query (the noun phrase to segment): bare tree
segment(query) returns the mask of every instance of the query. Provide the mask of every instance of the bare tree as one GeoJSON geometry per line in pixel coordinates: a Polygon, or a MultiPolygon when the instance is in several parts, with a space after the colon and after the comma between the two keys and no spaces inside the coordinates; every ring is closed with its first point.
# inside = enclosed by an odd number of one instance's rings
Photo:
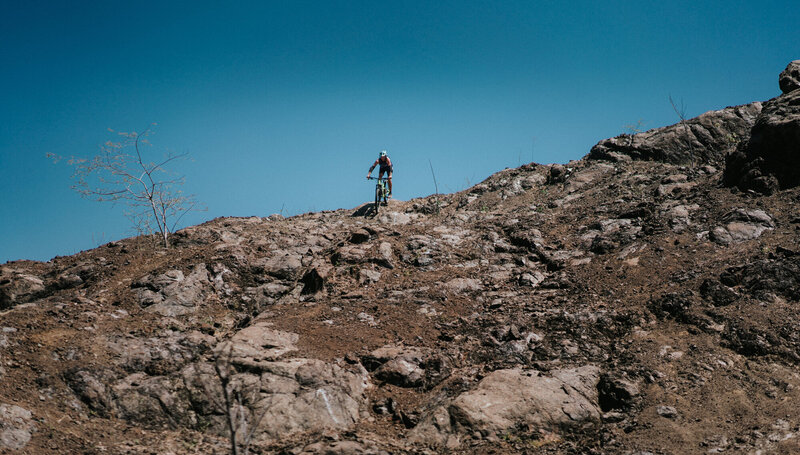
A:
{"type": "Polygon", "coordinates": [[[677,107],[671,95],[669,95],[669,100],[673,109],[680,119],[680,122],[684,128],[684,132],[686,133],[686,140],[689,147],[690,153],[690,160],[693,166],[694,164],[694,149],[692,139],[690,133],[690,129],[686,121],[685,106],[681,99],[681,103],[680,108],[677,107]]]}
{"type": "Polygon", "coordinates": [[[634,124],[628,124],[623,126],[624,131],[625,131],[624,135],[627,135],[628,139],[628,146],[632,146],[635,135],[640,133],[644,131],[643,126],[644,128],[644,123],[642,119],[640,119],[634,124]]]}
{"type": "MultiPolygon", "coordinates": [[[[178,188],[184,184],[184,178],[169,171],[167,166],[187,158],[186,154],[165,154],[160,161],[151,161],[144,156],[143,149],[151,145],[147,138],[153,130],[149,127],[141,133],[133,132],[117,132],[118,141],[109,140],[102,145],[100,153],[88,159],[70,157],[68,164],[74,167],[73,179],[77,182],[71,187],[83,197],[99,201],[124,202],[128,208],[126,215],[131,220],[138,233],[158,232],[164,247],[169,248],[169,236],[175,229],[181,218],[188,212],[198,207],[193,195],[186,195],[178,188]]],[[[47,154],[56,161],[61,158],[53,154],[47,154]]]]}
{"type": "MultiPolygon", "coordinates": [[[[219,411],[225,414],[227,428],[229,433],[231,455],[247,455],[253,438],[269,407],[264,407],[257,416],[253,415],[249,420],[245,404],[245,400],[242,396],[242,387],[233,379],[236,371],[232,364],[233,346],[229,341],[213,358],[214,371],[221,389],[222,401],[217,398],[212,390],[205,391],[207,397],[219,411]]],[[[256,401],[257,389],[250,398],[251,403],[256,401]]]]}

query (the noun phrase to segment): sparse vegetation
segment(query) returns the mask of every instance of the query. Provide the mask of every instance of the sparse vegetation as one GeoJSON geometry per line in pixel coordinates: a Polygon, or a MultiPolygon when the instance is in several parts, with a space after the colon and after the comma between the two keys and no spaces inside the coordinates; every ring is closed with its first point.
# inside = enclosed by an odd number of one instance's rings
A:
{"type": "Polygon", "coordinates": [[[694,164],[695,157],[694,154],[694,148],[693,146],[690,128],[686,122],[686,108],[682,100],[680,104],[680,109],[676,104],[670,94],[669,99],[670,103],[673,109],[678,116],[680,120],[680,122],[684,129],[686,141],[690,152],[690,159],[693,166],[694,164]]]}
{"type": "MultiPolygon", "coordinates": [[[[187,154],[178,154],[166,153],[160,161],[151,161],[144,152],[144,148],[151,145],[147,138],[152,132],[151,128],[147,128],[141,133],[108,131],[116,134],[117,140],[108,140],[101,147],[100,153],[88,159],[72,157],[66,163],[74,167],[73,179],[77,182],[71,187],[83,197],[97,201],[122,202],[126,207],[125,215],[138,235],[147,235],[158,232],[160,241],[165,248],[169,247],[169,236],[176,228],[180,220],[187,212],[198,209],[198,204],[193,195],[186,195],[180,189],[185,180],[182,176],[175,176],[167,167],[187,158],[187,154]]],[[[48,156],[58,162],[61,157],[51,152],[48,156]]]]}

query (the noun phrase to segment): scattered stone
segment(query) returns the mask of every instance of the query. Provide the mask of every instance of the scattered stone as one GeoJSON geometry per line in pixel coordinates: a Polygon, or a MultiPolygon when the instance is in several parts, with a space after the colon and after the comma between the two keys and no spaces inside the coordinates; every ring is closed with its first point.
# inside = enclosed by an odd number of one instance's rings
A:
{"type": "Polygon", "coordinates": [[[361,284],[374,283],[379,281],[381,277],[381,273],[377,271],[368,269],[361,269],[359,273],[359,283],[361,284]]]}
{"type": "Polygon", "coordinates": [[[691,213],[700,209],[698,204],[683,204],[671,207],[665,215],[669,219],[669,224],[673,231],[678,232],[684,232],[688,226],[691,225],[690,216],[691,213]]]}
{"type": "Polygon", "coordinates": [[[678,417],[678,412],[674,407],[661,405],[656,408],[657,414],[663,417],[667,418],[674,419],[678,417]]]}
{"type": "Polygon", "coordinates": [[[31,412],[21,407],[5,403],[0,403],[0,448],[4,449],[17,450],[23,449],[27,445],[36,429],[33,423],[31,412]]]}
{"type": "Polygon", "coordinates": [[[372,327],[374,327],[378,325],[380,321],[378,320],[373,316],[365,312],[362,312],[357,315],[359,321],[360,321],[367,324],[372,327]]]}
{"type": "Polygon", "coordinates": [[[711,302],[716,306],[724,306],[729,305],[738,299],[739,295],[735,291],[716,280],[707,279],[701,284],[700,293],[703,298],[711,302]]]}
{"type": "Polygon", "coordinates": [[[332,258],[334,265],[341,262],[355,264],[361,263],[366,261],[367,251],[360,247],[352,246],[344,246],[335,252],[332,258]]]}
{"type": "Polygon", "coordinates": [[[794,301],[800,300],[800,257],[795,256],[776,260],[761,260],[742,266],[730,268],[720,275],[720,281],[730,286],[740,285],[754,297],[763,296],[768,293],[773,293],[794,301]]]}
{"type": "Polygon", "coordinates": [[[323,263],[320,261],[312,264],[311,269],[303,275],[301,281],[304,285],[302,293],[305,294],[315,294],[323,290],[327,279],[331,272],[332,268],[329,264],[323,263]]]}
{"type": "Polygon", "coordinates": [[[614,411],[603,413],[602,418],[603,422],[612,423],[616,423],[625,420],[626,415],[620,412],[614,411]]]}
{"type": "Polygon", "coordinates": [[[359,229],[353,232],[352,232],[348,240],[350,243],[359,244],[366,242],[370,239],[370,232],[365,229],[359,229]]]}
{"type": "Polygon", "coordinates": [[[382,450],[376,446],[369,445],[359,442],[346,440],[348,441],[323,441],[310,444],[302,448],[302,451],[297,452],[298,455],[389,455],[389,452],[382,450]]]}
{"type": "Polygon", "coordinates": [[[483,286],[480,280],[472,278],[456,278],[444,283],[444,286],[451,291],[456,293],[473,292],[482,290],[483,286]]]}
{"type": "Polygon", "coordinates": [[[531,287],[535,287],[539,285],[546,277],[541,271],[535,271],[531,273],[525,273],[520,276],[519,280],[519,284],[523,286],[531,287]]]}
{"type": "Polygon", "coordinates": [[[672,183],[659,185],[656,191],[656,195],[660,197],[669,197],[673,196],[678,193],[686,193],[690,190],[697,186],[697,182],[684,182],[682,183],[672,183]]]}
{"type": "Polygon", "coordinates": [[[378,216],[378,218],[381,223],[393,225],[405,225],[410,223],[414,220],[418,218],[419,214],[409,214],[398,212],[386,212],[382,211],[378,216]]]}
{"type": "Polygon", "coordinates": [[[672,318],[680,322],[691,322],[693,319],[690,309],[692,305],[691,296],[687,293],[669,293],[653,299],[648,303],[648,307],[658,318],[672,318]]]}
{"type": "Polygon", "coordinates": [[[634,404],[634,400],[638,397],[640,393],[639,389],[635,383],[621,376],[607,373],[601,375],[598,386],[599,402],[600,408],[604,411],[608,411],[616,409],[628,409],[634,404]]]}
{"type": "Polygon", "coordinates": [[[388,242],[381,242],[379,246],[379,255],[382,262],[377,263],[380,265],[391,269],[394,268],[394,256],[391,244],[388,242]]]}

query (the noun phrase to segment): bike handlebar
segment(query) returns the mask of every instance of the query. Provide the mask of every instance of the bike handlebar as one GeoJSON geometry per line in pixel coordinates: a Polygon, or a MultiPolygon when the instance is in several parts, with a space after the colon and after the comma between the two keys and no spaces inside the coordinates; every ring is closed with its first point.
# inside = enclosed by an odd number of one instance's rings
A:
{"type": "Polygon", "coordinates": [[[379,180],[386,181],[389,179],[386,177],[382,177],[378,178],[374,177],[367,177],[368,180],[379,180]]]}

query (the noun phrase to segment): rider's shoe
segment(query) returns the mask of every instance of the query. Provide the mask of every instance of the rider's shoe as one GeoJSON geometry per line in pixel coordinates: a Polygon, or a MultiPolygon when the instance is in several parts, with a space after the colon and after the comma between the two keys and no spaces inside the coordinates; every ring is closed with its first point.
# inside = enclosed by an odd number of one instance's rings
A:
{"type": "Polygon", "coordinates": [[[388,198],[392,198],[392,194],[390,191],[387,195],[388,198]]]}

